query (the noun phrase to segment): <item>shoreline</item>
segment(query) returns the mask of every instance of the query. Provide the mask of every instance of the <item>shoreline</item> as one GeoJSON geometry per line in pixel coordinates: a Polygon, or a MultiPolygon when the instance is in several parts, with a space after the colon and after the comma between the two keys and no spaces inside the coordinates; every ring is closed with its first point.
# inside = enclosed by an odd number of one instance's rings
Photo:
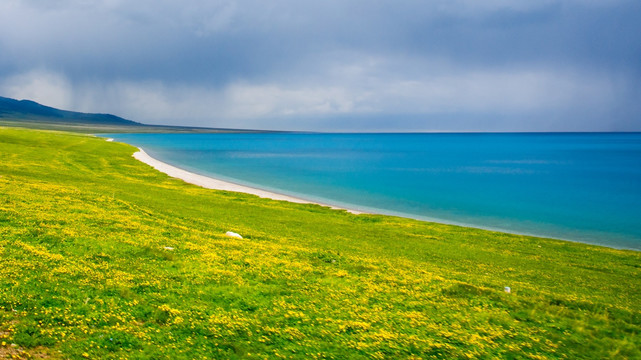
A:
{"type": "Polygon", "coordinates": [[[287,195],[238,184],[208,176],[198,174],[179,168],[156,159],[147,154],[142,148],[138,148],[138,151],[131,155],[132,157],[171,177],[182,180],[187,183],[209,189],[244,193],[258,196],[258,197],[281,201],[285,201],[302,204],[313,204],[331,208],[335,210],[343,210],[356,215],[365,213],[361,211],[340,207],[287,195]]]}
{"type": "Polygon", "coordinates": [[[197,174],[160,161],[147,154],[142,148],[138,147],[138,151],[131,155],[136,159],[171,177],[179,179],[194,185],[209,189],[225,191],[245,193],[268,199],[303,204],[314,204],[336,210],[343,210],[355,215],[364,214],[376,214],[400,217],[421,221],[490,231],[509,234],[557,240],[622,250],[641,251],[641,249],[630,246],[617,246],[595,240],[585,240],[556,235],[544,234],[528,231],[520,231],[460,222],[437,218],[425,217],[390,211],[380,211],[369,209],[361,210],[340,206],[331,205],[326,203],[315,201],[239,184],[209,176],[197,174]]]}

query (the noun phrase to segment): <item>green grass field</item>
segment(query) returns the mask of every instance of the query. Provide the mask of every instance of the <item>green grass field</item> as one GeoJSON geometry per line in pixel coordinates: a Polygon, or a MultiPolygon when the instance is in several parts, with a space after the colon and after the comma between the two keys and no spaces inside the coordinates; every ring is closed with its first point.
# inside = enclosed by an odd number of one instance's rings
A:
{"type": "Polygon", "coordinates": [[[130,157],[135,147],[79,134],[0,128],[0,357],[171,359],[248,358],[354,359],[443,358],[641,358],[641,253],[377,215],[357,215],[320,207],[267,200],[248,195],[202,189],[164,175],[130,157]],[[226,238],[225,231],[239,232],[245,239],[226,238]]]}

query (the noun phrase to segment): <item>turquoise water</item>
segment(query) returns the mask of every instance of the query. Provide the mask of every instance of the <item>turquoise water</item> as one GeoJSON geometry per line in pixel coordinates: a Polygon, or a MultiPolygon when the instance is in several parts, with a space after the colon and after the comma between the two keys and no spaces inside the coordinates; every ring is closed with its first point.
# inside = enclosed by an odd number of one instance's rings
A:
{"type": "Polygon", "coordinates": [[[152,156],[168,163],[199,173],[269,190],[356,209],[491,229],[641,250],[641,133],[579,133],[491,134],[317,134],[269,133],[265,134],[111,134],[114,139],[141,147],[152,156]]]}

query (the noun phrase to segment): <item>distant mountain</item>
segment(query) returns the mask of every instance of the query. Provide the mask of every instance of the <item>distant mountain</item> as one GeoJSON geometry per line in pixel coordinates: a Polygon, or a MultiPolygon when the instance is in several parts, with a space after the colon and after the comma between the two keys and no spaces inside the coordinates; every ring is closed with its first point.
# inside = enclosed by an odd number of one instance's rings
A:
{"type": "Polygon", "coordinates": [[[49,122],[53,121],[62,123],[79,124],[85,124],[118,125],[125,126],[130,125],[145,126],[143,124],[128,120],[122,118],[111,114],[99,114],[85,113],[62,110],[47,106],[42,105],[36,102],[28,100],[17,100],[0,96],[0,119],[6,119],[28,121],[45,121],[49,122]]]}

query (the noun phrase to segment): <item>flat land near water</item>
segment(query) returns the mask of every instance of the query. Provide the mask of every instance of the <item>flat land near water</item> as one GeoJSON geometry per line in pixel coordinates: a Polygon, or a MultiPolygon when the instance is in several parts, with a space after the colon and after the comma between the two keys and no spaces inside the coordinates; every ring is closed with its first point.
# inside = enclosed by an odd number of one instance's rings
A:
{"type": "Polygon", "coordinates": [[[111,124],[89,123],[73,122],[55,121],[45,118],[41,120],[31,120],[7,118],[0,115],[0,127],[14,127],[30,129],[60,131],[87,134],[122,133],[227,133],[231,132],[236,133],[241,133],[270,132],[256,130],[204,128],[192,127],[171,126],[153,125],[125,125],[111,124]]]}
{"type": "Polygon", "coordinates": [[[0,128],[0,357],[175,359],[216,358],[333,358],[337,359],[402,358],[641,358],[641,253],[569,242],[515,235],[378,215],[356,215],[315,205],[276,201],[245,194],[204,189],[169,177],[132,158],[135,147],[90,136],[58,132],[0,128]],[[238,232],[244,239],[224,236],[227,231],[238,232]]]}

